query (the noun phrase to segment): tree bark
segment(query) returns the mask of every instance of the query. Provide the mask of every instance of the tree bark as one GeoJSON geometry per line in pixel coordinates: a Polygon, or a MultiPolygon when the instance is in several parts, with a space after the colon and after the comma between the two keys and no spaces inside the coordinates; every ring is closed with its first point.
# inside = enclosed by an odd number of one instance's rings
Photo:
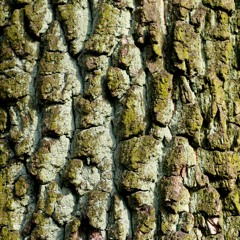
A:
{"type": "Polygon", "coordinates": [[[0,11],[0,240],[27,239],[69,240],[88,239],[94,240],[109,239],[119,240],[132,239],[190,240],[199,239],[234,240],[240,237],[240,192],[239,183],[240,161],[240,86],[239,82],[240,64],[239,51],[240,3],[233,0],[100,0],[1,0],[0,11]]]}

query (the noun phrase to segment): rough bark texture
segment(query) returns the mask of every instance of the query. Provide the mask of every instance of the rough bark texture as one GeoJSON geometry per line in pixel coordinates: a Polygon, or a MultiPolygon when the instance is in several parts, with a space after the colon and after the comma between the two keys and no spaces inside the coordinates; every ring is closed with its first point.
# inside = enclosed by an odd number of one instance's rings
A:
{"type": "Polygon", "coordinates": [[[239,36],[240,20],[240,3],[235,0],[56,0],[0,0],[0,240],[31,239],[66,240],[89,239],[93,240],[110,239],[128,240],[133,239],[189,240],[198,239],[235,240],[240,238],[240,157],[239,153],[240,141],[240,40],[239,36]]]}

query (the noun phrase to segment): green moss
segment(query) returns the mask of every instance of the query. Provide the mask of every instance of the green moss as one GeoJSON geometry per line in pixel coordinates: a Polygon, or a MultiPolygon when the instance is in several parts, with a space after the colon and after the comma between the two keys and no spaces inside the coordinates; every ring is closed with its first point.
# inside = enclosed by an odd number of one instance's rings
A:
{"type": "Polygon", "coordinates": [[[240,213],[240,193],[239,189],[235,189],[234,191],[230,192],[226,198],[225,198],[223,202],[224,204],[223,206],[224,210],[230,211],[231,213],[235,215],[239,215],[240,213]]]}
{"type": "Polygon", "coordinates": [[[231,41],[229,40],[221,41],[223,40],[219,40],[217,41],[207,41],[205,50],[206,52],[208,71],[210,73],[210,77],[215,71],[215,73],[221,80],[228,81],[229,79],[230,70],[229,66],[230,62],[233,57],[233,47],[231,41]]]}
{"type": "Polygon", "coordinates": [[[87,203],[86,216],[87,216],[89,220],[89,224],[93,227],[97,229],[105,229],[107,223],[106,220],[106,216],[108,208],[108,203],[109,193],[95,190],[96,191],[90,191],[87,196],[88,201],[87,203]]]}
{"type": "Polygon", "coordinates": [[[21,157],[19,158],[23,159],[23,156],[29,155],[29,154],[31,150],[32,143],[30,138],[28,137],[27,137],[22,140],[16,143],[15,148],[14,148],[16,156],[21,157]]]}
{"type": "Polygon", "coordinates": [[[51,52],[45,51],[39,65],[39,72],[40,74],[59,73],[63,73],[65,68],[66,68],[66,61],[65,63],[66,58],[65,54],[58,52],[51,52]]]}
{"type": "Polygon", "coordinates": [[[74,157],[87,157],[92,158],[95,156],[96,152],[95,153],[96,149],[97,142],[99,138],[98,134],[100,133],[96,134],[89,129],[90,130],[86,130],[78,132],[75,136],[75,144],[74,157]]]}
{"type": "Polygon", "coordinates": [[[123,105],[121,111],[118,112],[117,117],[117,123],[116,128],[121,139],[130,138],[128,137],[139,135],[143,132],[145,128],[144,115],[144,109],[142,95],[140,92],[137,92],[137,88],[135,89],[133,88],[128,91],[128,95],[126,97],[123,101],[123,105]]]}
{"type": "Polygon", "coordinates": [[[34,33],[38,38],[42,32],[43,25],[45,24],[45,17],[47,13],[47,4],[45,0],[38,0],[33,3],[35,4],[30,4],[26,6],[25,7],[25,14],[28,19],[30,28],[32,33],[34,33]]]}
{"type": "Polygon", "coordinates": [[[9,20],[10,16],[10,10],[11,12],[10,4],[7,0],[3,0],[1,3],[0,8],[0,26],[3,27],[1,26],[6,26],[9,20]]]}
{"type": "Polygon", "coordinates": [[[120,11],[116,8],[109,4],[105,3],[101,3],[99,6],[98,10],[98,14],[97,18],[93,35],[87,40],[85,44],[85,48],[86,50],[102,54],[106,54],[110,55],[113,48],[116,43],[115,37],[114,37],[116,33],[118,25],[118,20],[117,20],[120,13],[120,11]]]}
{"type": "MultiPolygon", "coordinates": [[[[59,51],[66,52],[67,50],[67,45],[65,39],[63,38],[63,34],[64,34],[61,29],[60,24],[58,21],[53,21],[49,27],[46,33],[42,36],[42,40],[44,43],[44,49],[48,51],[52,51],[56,52],[59,51]]],[[[68,37],[68,35],[65,36],[68,37]]]]}
{"type": "Polygon", "coordinates": [[[130,81],[128,76],[127,73],[119,68],[115,67],[111,67],[108,69],[107,76],[107,85],[110,92],[113,97],[117,97],[120,98],[126,91],[129,87],[130,81]]]}
{"type": "Polygon", "coordinates": [[[115,47],[116,41],[113,35],[105,35],[93,34],[85,43],[85,48],[88,52],[92,52],[94,53],[111,55],[114,45],[115,47]]]}
{"type": "Polygon", "coordinates": [[[163,236],[161,240],[189,240],[196,239],[196,235],[193,233],[189,234],[181,231],[173,231],[173,232],[166,234],[168,235],[163,236]]]}
{"type": "Polygon", "coordinates": [[[102,72],[97,70],[93,72],[95,73],[89,74],[87,75],[84,80],[85,80],[84,85],[84,97],[92,99],[96,99],[98,97],[102,94],[102,72]]]}
{"type": "Polygon", "coordinates": [[[129,207],[133,210],[137,210],[136,209],[141,207],[142,206],[146,205],[149,201],[151,197],[151,195],[150,191],[138,191],[134,193],[133,193],[128,196],[127,197],[127,203],[129,207]]]}
{"type": "Polygon", "coordinates": [[[64,85],[64,75],[60,74],[56,73],[58,74],[54,74],[41,76],[38,77],[39,89],[39,97],[42,102],[48,102],[50,103],[55,102],[59,103],[65,102],[66,98],[65,96],[65,92],[68,90],[67,85],[63,88],[62,87],[63,83],[64,85]]]}
{"type": "Polygon", "coordinates": [[[82,6],[86,4],[79,1],[80,2],[75,2],[77,1],[66,4],[62,4],[58,5],[58,12],[64,28],[65,35],[67,40],[70,41],[70,52],[75,55],[76,54],[82,49],[82,45],[84,41],[82,34],[88,35],[88,25],[89,23],[86,15],[85,8],[87,6],[82,6]],[[79,13],[79,9],[81,9],[80,12],[82,13],[79,13]]]}
{"type": "Polygon", "coordinates": [[[133,191],[131,190],[136,190],[136,189],[140,190],[145,187],[142,184],[142,179],[140,179],[145,177],[143,176],[140,177],[137,173],[136,173],[132,171],[124,170],[122,173],[121,184],[120,184],[122,189],[128,192],[133,191]]]}
{"type": "Polygon", "coordinates": [[[153,109],[154,120],[159,123],[165,126],[167,124],[168,124],[171,118],[172,106],[172,99],[171,101],[172,93],[172,87],[173,89],[172,80],[172,75],[164,70],[159,70],[161,71],[154,72],[153,75],[151,88],[152,94],[151,94],[153,109]]]}
{"type": "Polygon", "coordinates": [[[200,44],[200,40],[197,34],[194,29],[194,26],[185,22],[181,21],[177,21],[174,30],[174,52],[173,56],[174,64],[180,71],[186,73],[184,74],[196,75],[194,74],[199,73],[202,71],[201,64],[201,60],[199,50],[200,44]]]}
{"type": "Polygon", "coordinates": [[[81,160],[77,159],[73,159],[69,161],[67,165],[66,169],[64,173],[65,178],[71,183],[74,184],[74,181],[79,173],[79,170],[80,172],[83,166],[83,162],[81,160]]]}
{"type": "Polygon", "coordinates": [[[6,128],[7,126],[7,119],[8,121],[7,117],[7,113],[4,109],[0,108],[0,134],[2,131],[3,133],[6,128]]]}
{"type": "Polygon", "coordinates": [[[133,44],[125,44],[119,48],[117,58],[116,60],[119,66],[124,69],[129,68],[132,63],[134,60],[136,56],[136,46],[133,44]]]}
{"type": "Polygon", "coordinates": [[[70,229],[72,233],[75,232],[77,232],[79,227],[80,227],[81,223],[82,222],[78,219],[75,219],[71,221],[70,224],[70,229]]]}
{"type": "Polygon", "coordinates": [[[6,166],[7,163],[12,154],[10,148],[8,144],[5,140],[0,140],[0,167],[2,167],[6,166]]]}
{"type": "Polygon", "coordinates": [[[63,22],[66,33],[67,32],[66,36],[67,40],[69,40],[71,41],[77,38],[78,36],[78,23],[75,21],[79,20],[78,11],[81,6],[77,3],[75,4],[69,4],[59,5],[58,8],[60,15],[61,19],[63,22]]]}
{"type": "Polygon", "coordinates": [[[221,9],[229,13],[233,12],[235,9],[235,4],[234,0],[228,0],[230,1],[222,0],[203,0],[203,4],[210,7],[214,9],[221,9]]]}
{"type": "Polygon", "coordinates": [[[12,192],[13,190],[10,184],[9,184],[12,180],[11,178],[13,173],[10,168],[10,167],[6,168],[2,168],[0,171],[0,226],[3,226],[2,227],[0,231],[0,239],[3,240],[9,240],[20,239],[20,235],[18,231],[12,231],[13,229],[11,228],[16,220],[10,213],[12,212],[10,211],[16,211],[16,207],[14,203],[15,200],[14,200],[12,192]]]}
{"type": "Polygon", "coordinates": [[[202,167],[203,173],[211,176],[216,178],[216,179],[213,183],[216,187],[227,192],[232,191],[237,177],[237,173],[239,169],[239,158],[238,154],[234,154],[233,152],[227,151],[223,152],[219,151],[207,151],[202,149],[198,149],[198,155],[202,162],[202,167]]]}
{"type": "Polygon", "coordinates": [[[164,206],[166,209],[170,209],[170,211],[174,213],[178,213],[186,211],[189,211],[189,207],[190,197],[189,191],[185,188],[183,184],[183,180],[181,176],[173,176],[169,177],[166,177],[162,179],[160,188],[163,194],[164,206]]]}
{"type": "Polygon", "coordinates": [[[222,211],[222,204],[219,193],[218,193],[216,189],[215,189],[210,185],[209,187],[201,189],[195,193],[194,194],[193,198],[195,198],[196,196],[197,203],[195,211],[198,212],[203,212],[208,216],[220,216],[220,215],[222,211]]]}
{"type": "Polygon", "coordinates": [[[179,216],[178,214],[174,214],[167,212],[164,211],[164,209],[161,213],[161,230],[163,234],[168,234],[170,232],[176,231],[176,226],[178,222],[179,216]]]}
{"type": "Polygon", "coordinates": [[[109,34],[114,35],[117,27],[118,22],[117,21],[117,17],[119,16],[120,12],[119,10],[111,5],[106,3],[102,3],[99,8],[98,16],[96,24],[95,31],[94,32],[101,35],[107,35],[109,34]]]}
{"type": "Polygon", "coordinates": [[[182,231],[188,233],[193,230],[194,224],[194,217],[191,213],[187,212],[184,212],[180,214],[180,218],[178,226],[181,230],[182,231]]]}
{"type": "Polygon", "coordinates": [[[24,96],[28,95],[29,91],[30,77],[30,75],[26,73],[17,72],[11,71],[13,72],[9,72],[9,77],[4,76],[0,76],[0,99],[3,100],[7,100],[11,99],[12,100],[17,99],[24,96]]]}
{"type": "MultiPolygon", "coordinates": [[[[7,70],[9,70],[13,68],[17,65],[16,59],[15,58],[6,60],[7,59],[2,58],[0,61],[0,73],[4,73],[7,70]]],[[[2,51],[4,51],[4,46],[3,46],[2,47],[2,51]]],[[[7,58],[6,55],[5,58],[7,58]]],[[[1,46],[1,42],[0,45],[1,46]]],[[[2,44],[3,45],[3,42],[2,44]]]]}
{"type": "Polygon", "coordinates": [[[173,142],[171,149],[166,156],[164,167],[164,171],[167,176],[169,176],[173,175],[178,176],[183,175],[186,170],[187,167],[192,167],[196,165],[196,159],[194,149],[190,146],[188,141],[186,138],[180,137],[176,137],[173,142]]]}
{"type": "Polygon", "coordinates": [[[129,138],[130,136],[137,135],[142,133],[145,127],[144,123],[139,119],[137,115],[138,113],[136,109],[134,109],[134,103],[131,103],[131,101],[128,101],[127,106],[124,110],[122,114],[122,117],[120,123],[121,128],[122,126],[123,132],[123,138],[129,138]]]}
{"type": "MultiPolygon", "coordinates": [[[[162,34],[163,36],[161,29],[160,23],[158,22],[159,23],[151,24],[150,23],[149,30],[151,40],[152,48],[154,55],[160,58],[161,57],[163,56],[163,50],[162,52],[163,44],[163,39],[162,34]]],[[[156,12],[156,9],[155,10],[156,12]]]]}
{"type": "Polygon", "coordinates": [[[43,139],[39,148],[37,152],[32,156],[31,155],[31,160],[28,164],[28,168],[31,173],[31,174],[35,175],[35,176],[39,174],[39,170],[40,171],[42,167],[43,169],[46,162],[50,161],[49,153],[51,152],[51,147],[55,142],[55,140],[50,139],[52,140],[43,139]]]}
{"type": "Polygon", "coordinates": [[[49,216],[51,216],[53,214],[55,206],[56,200],[57,202],[58,195],[55,188],[56,188],[57,184],[53,182],[54,183],[52,183],[48,186],[47,193],[46,197],[45,202],[44,212],[49,216]]]}
{"type": "Polygon", "coordinates": [[[32,61],[36,56],[37,58],[36,46],[36,42],[32,41],[28,35],[26,35],[24,28],[24,9],[15,9],[12,16],[11,21],[11,25],[6,28],[4,32],[4,37],[5,35],[6,40],[9,45],[17,55],[23,57],[23,58],[27,58],[32,61]]]}
{"type": "Polygon", "coordinates": [[[203,119],[199,105],[198,106],[198,103],[191,104],[193,103],[187,103],[189,104],[184,104],[182,107],[180,120],[178,124],[178,131],[181,133],[187,134],[187,135],[192,137],[195,143],[200,144],[201,139],[200,138],[200,131],[203,123],[203,119]]]}
{"type": "Polygon", "coordinates": [[[228,216],[230,217],[226,217],[224,227],[225,239],[227,240],[238,239],[239,237],[240,221],[240,216],[228,216]]]}
{"type": "Polygon", "coordinates": [[[30,184],[28,179],[24,176],[21,176],[17,181],[14,186],[15,188],[15,194],[16,196],[21,197],[23,196],[28,192],[30,184]]]}
{"type": "Polygon", "coordinates": [[[118,151],[118,161],[128,169],[133,171],[138,169],[140,164],[141,165],[147,163],[151,160],[151,159],[156,153],[156,140],[151,136],[144,136],[140,137],[135,137],[125,141],[121,142],[119,147],[117,151],[118,151]]]}
{"type": "Polygon", "coordinates": [[[65,234],[65,239],[68,240],[72,240],[76,239],[74,237],[75,233],[78,233],[78,230],[81,224],[81,221],[78,219],[74,217],[68,224],[67,222],[65,234]]]}
{"type": "Polygon", "coordinates": [[[7,229],[9,228],[5,227],[1,227],[3,228],[0,231],[0,240],[20,240],[21,238],[20,232],[16,231],[11,231],[7,229]]]}
{"type": "Polygon", "coordinates": [[[38,239],[47,239],[47,234],[48,236],[47,229],[44,228],[44,225],[49,223],[49,221],[44,215],[41,211],[39,211],[33,214],[33,220],[32,220],[35,224],[36,226],[31,233],[31,240],[38,239]]]}
{"type": "Polygon", "coordinates": [[[134,231],[134,239],[144,240],[145,239],[152,239],[154,236],[154,230],[156,226],[155,221],[156,221],[155,210],[152,206],[145,204],[140,207],[141,208],[136,209],[133,215],[134,217],[134,226],[135,224],[134,231]]]}
{"type": "Polygon", "coordinates": [[[56,106],[51,106],[45,109],[44,108],[43,127],[43,132],[46,134],[52,134],[55,136],[61,136],[68,133],[69,129],[70,130],[68,125],[66,122],[65,117],[70,116],[68,115],[67,114],[67,109],[64,109],[62,105],[54,105],[56,106]]]}

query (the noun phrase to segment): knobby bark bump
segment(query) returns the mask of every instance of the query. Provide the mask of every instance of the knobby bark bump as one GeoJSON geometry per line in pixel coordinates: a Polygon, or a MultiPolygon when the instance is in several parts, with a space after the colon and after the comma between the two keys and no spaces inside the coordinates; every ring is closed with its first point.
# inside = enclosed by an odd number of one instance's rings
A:
{"type": "Polygon", "coordinates": [[[240,36],[240,3],[236,0],[24,0],[0,0],[0,236],[0,240],[21,239],[76,240],[80,239],[101,240],[105,239],[122,240],[158,240],[192,240],[203,239],[234,240],[240,238],[240,96],[240,36]]]}

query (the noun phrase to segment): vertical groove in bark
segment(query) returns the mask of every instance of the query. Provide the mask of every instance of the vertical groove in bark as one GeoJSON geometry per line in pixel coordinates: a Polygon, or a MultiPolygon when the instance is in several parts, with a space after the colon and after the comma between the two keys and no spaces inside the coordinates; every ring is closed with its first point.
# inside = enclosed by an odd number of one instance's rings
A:
{"type": "Polygon", "coordinates": [[[231,0],[196,0],[192,1],[178,0],[115,0],[108,1],[88,0],[18,0],[12,1],[2,0],[0,7],[0,239],[93,239],[225,239],[238,239],[240,224],[239,181],[240,108],[239,91],[239,2],[231,0]]]}

